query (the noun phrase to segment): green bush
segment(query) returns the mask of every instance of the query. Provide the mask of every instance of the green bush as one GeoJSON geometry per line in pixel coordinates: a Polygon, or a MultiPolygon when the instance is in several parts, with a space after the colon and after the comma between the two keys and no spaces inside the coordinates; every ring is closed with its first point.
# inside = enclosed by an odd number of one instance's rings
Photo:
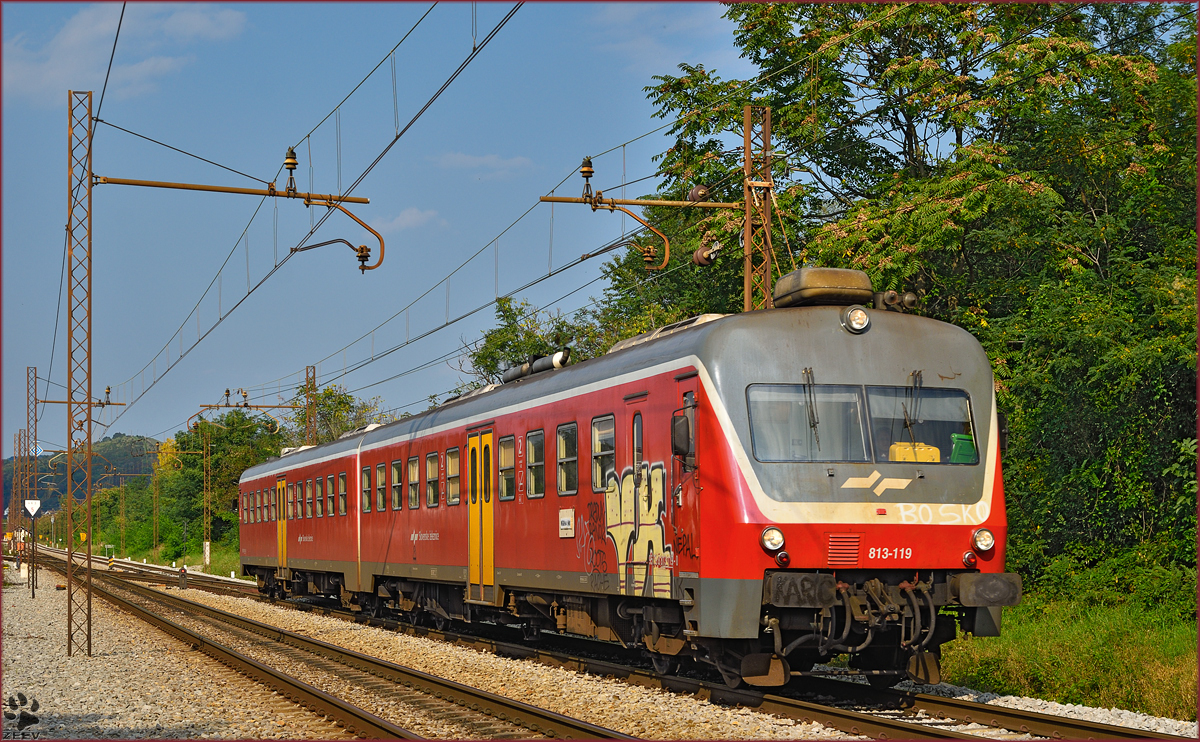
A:
{"type": "Polygon", "coordinates": [[[1077,603],[1082,606],[1115,606],[1129,605],[1143,609],[1170,621],[1196,621],[1197,570],[1194,566],[1174,564],[1168,560],[1166,547],[1154,543],[1123,551],[1116,556],[1089,565],[1077,556],[1064,555],[1050,561],[1032,581],[1029,599],[1033,601],[1077,603]]]}

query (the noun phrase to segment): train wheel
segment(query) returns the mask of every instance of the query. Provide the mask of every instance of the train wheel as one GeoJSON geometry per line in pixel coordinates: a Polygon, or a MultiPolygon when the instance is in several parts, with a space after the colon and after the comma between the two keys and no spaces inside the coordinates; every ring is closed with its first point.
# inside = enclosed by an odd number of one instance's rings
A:
{"type": "Polygon", "coordinates": [[[656,673],[660,675],[670,675],[675,673],[679,667],[679,661],[678,657],[670,655],[664,655],[660,653],[651,653],[651,659],[652,665],[656,673]]]}
{"type": "Polygon", "coordinates": [[[449,624],[449,620],[439,615],[434,614],[432,618],[435,629],[439,631],[445,631],[449,624]]]}

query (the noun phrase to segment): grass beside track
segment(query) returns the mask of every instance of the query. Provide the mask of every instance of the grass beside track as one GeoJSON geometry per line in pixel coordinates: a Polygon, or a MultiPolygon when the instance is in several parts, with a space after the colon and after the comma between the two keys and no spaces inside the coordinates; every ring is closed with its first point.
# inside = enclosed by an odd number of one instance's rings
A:
{"type": "Polygon", "coordinates": [[[1168,609],[1125,604],[1116,606],[1088,605],[1027,595],[1022,605],[1004,610],[1001,638],[960,638],[942,649],[943,681],[982,690],[1099,707],[1126,709],[1163,717],[1190,720],[1197,719],[1197,621],[1182,620],[1168,609]]]}

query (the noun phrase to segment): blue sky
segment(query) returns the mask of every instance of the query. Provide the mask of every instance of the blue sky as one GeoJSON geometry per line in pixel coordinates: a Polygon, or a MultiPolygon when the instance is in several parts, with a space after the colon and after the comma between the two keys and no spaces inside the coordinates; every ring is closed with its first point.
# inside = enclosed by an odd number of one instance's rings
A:
{"type": "MultiPolygon", "coordinates": [[[[96,395],[111,384],[114,402],[143,395],[107,430],[163,437],[228,388],[249,387],[263,404],[290,395],[314,363],[323,382],[334,381],[395,408],[446,392],[461,379],[453,360],[385,381],[461,347],[494,323],[491,308],[340,377],[341,371],[420,334],[610,241],[621,233],[621,216],[566,206],[528,208],[569,174],[558,194],[578,195],[583,183],[574,172],[583,156],[617,148],[596,160],[595,186],[606,188],[654,173],[652,156],[670,146],[661,132],[618,146],[661,126],[641,89],[682,62],[705,64],[727,78],[751,74],[750,66],[738,57],[721,6],[707,3],[530,3],[524,6],[354,191],[372,202],[350,210],[384,234],[387,254],[381,269],[361,275],[350,251],[340,244],[295,255],[246,296],[310,229],[310,211],[296,201],[262,203],[255,197],[100,185],[93,193],[93,382],[96,395]],[[441,280],[482,249],[448,281],[441,280]]],[[[307,191],[311,150],[313,191],[336,192],[347,187],[469,54],[472,47],[472,4],[438,4],[396,52],[395,97],[389,60],[326,122],[312,130],[425,13],[430,4],[129,4],[100,118],[265,180],[275,176],[288,146],[299,144],[298,186],[307,191]]],[[[3,12],[3,423],[0,450],[11,456],[12,434],[26,425],[25,367],[35,364],[44,378],[54,353],[49,399],[64,397],[66,332],[65,303],[52,350],[66,211],[67,90],[92,90],[99,100],[121,4],[4,3],[3,12]]],[[[94,172],[100,176],[258,187],[255,182],[98,124],[94,147],[94,172]]],[[[572,312],[603,290],[596,258],[520,294],[538,306],[585,287],[553,307],[572,312]]],[[[370,244],[367,232],[335,213],[309,242],[339,238],[370,244]]],[[[65,442],[65,408],[48,405],[38,428],[44,446],[58,448],[65,442]]],[[[480,42],[511,8],[511,3],[478,3],[475,37],[480,42]]],[[[629,198],[654,190],[652,180],[629,187],[629,198]]],[[[100,420],[110,422],[120,408],[108,408],[100,420]]]]}

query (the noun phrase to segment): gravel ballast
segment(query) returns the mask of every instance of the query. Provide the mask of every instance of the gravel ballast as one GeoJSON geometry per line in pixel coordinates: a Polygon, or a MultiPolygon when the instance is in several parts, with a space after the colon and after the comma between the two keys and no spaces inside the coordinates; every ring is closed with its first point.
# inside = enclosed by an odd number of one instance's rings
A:
{"type": "Polygon", "coordinates": [[[500,657],[466,648],[328,617],[190,589],[184,598],[434,675],[488,691],[624,733],[648,739],[854,739],[828,727],[767,715],[750,709],[719,706],[692,696],[680,695],[529,661],[500,657]]]}
{"type": "MultiPolygon", "coordinates": [[[[693,698],[629,685],[623,682],[541,665],[535,662],[497,657],[436,641],[351,623],[341,619],[262,604],[256,601],[189,590],[188,599],[436,675],[445,677],[637,736],[658,739],[736,738],[839,737],[843,734],[819,725],[805,725],[743,709],[730,709],[693,698]]],[[[1063,704],[1032,698],[999,695],[948,684],[920,685],[902,680],[897,689],[943,696],[1197,739],[1197,722],[1156,717],[1131,711],[1063,704]]]]}
{"type": "Polygon", "coordinates": [[[190,647],[92,595],[92,655],[66,656],[66,591],[54,589],[64,578],[47,570],[39,570],[37,598],[32,599],[26,584],[7,584],[20,578],[5,564],[3,596],[3,699],[23,695],[27,702],[23,708],[39,720],[18,731],[18,720],[3,719],[4,739],[169,739],[351,739],[341,730],[190,647]]]}

